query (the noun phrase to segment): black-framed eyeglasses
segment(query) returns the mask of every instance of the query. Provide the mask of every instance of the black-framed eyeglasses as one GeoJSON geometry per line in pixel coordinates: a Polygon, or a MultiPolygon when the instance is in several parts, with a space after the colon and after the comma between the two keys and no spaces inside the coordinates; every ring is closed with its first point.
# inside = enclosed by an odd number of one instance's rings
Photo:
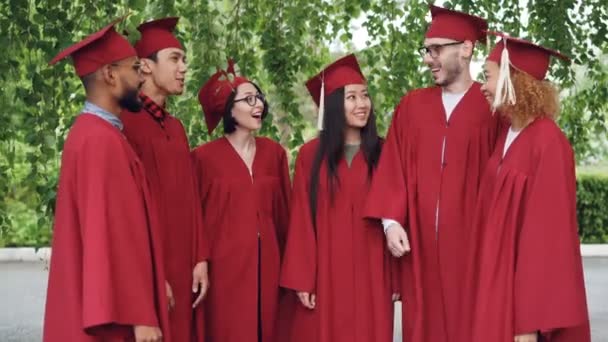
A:
{"type": "Polygon", "coordinates": [[[246,101],[247,104],[252,107],[256,105],[258,98],[263,104],[265,100],[265,96],[263,94],[259,93],[254,95],[249,95],[243,98],[239,99],[235,99],[234,102],[246,101]]]}
{"type": "Polygon", "coordinates": [[[426,56],[426,54],[429,54],[431,58],[436,58],[440,55],[441,51],[444,47],[462,44],[465,41],[456,41],[458,42],[453,42],[442,44],[433,44],[428,46],[424,46],[418,49],[419,52],[422,57],[426,56]]]}

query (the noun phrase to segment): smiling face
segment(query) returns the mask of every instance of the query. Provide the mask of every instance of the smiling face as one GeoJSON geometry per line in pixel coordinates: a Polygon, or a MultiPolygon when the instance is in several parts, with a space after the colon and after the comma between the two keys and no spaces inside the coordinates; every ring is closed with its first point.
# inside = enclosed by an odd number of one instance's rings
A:
{"type": "Polygon", "coordinates": [[[424,42],[424,46],[428,52],[423,55],[423,61],[431,71],[434,81],[437,86],[447,86],[455,82],[463,72],[468,72],[468,63],[464,62],[469,60],[472,49],[472,43],[468,41],[460,42],[451,39],[441,38],[427,38],[424,42]]]}
{"type": "Polygon", "coordinates": [[[370,115],[371,109],[371,102],[366,85],[358,84],[352,84],[350,85],[346,85],[344,89],[344,107],[346,126],[352,128],[356,128],[361,129],[366,125],[370,115]]]}
{"type": "Polygon", "coordinates": [[[499,66],[496,62],[490,61],[486,61],[483,68],[483,72],[485,81],[481,88],[482,93],[491,106],[494,102],[496,91],[497,84],[499,73],[499,66]]]}
{"type": "Polygon", "coordinates": [[[146,82],[152,82],[164,95],[178,95],[183,94],[185,82],[185,75],[187,71],[187,64],[185,52],[177,48],[166,48],[156,52],[156,61],[145,57],[144,74],[148,76],[146,82]]]}
{"type": "Polygon", "coordinates": [[[259,93],[255,86],[250,83],[243,83],[237,87],[237,91],[231,113],[237,124],[237,127],[250,131],[259,130],[262,126],[262,122],[265,104],[263,100],[263,94],[259,93]]]}

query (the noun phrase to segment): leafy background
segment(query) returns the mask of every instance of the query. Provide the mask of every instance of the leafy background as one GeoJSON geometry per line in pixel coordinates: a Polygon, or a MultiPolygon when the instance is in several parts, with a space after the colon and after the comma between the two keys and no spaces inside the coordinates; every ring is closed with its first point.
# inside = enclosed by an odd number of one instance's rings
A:
{"type": "MultiPolygon", "coordinates": [[[[393,109],[402,95],[410,89],[428,85],[430,80],[416,50],[421,45],[429,18],[427,2],[416,0],[232,0],[202,1],[165,0],[155,1],[133,0],[112,1],[53,0],[1,0],[0,5],[0,180],[0,246],[43,246],[49,243],[60,156],[66,132],[84,102],[84,92],[69,62],[50,67],[46,63],[61,49],[99,29],[114,18],[132,13],[120,28],[132,33],[129,39],[136,39],[135,27],[143,21],[166,16],[181,16],[177,33],[186,45],[190,66],[186,94],[172,100],[168,108],[185,123],[192,147],[213,138],[206,134],[196,96],[197,90],[218,66],[224,67],[227,56],[235,59],[241,72],[259,83],[267,94],[271,107],[271,114],[261,133],[280,141],[293,154],[302,143],[314,135],[315,108],[302,83],[333,59],[348,52],[356,52],[367,76],[379,120],[380,131],[385,133],[393,109]]],[[[559,123],[573,143],[580,165],[594,164],[593,168],[602,170],[606,147],[606,119],[608,91],[608,8],[603,0],[487,0],[465,1],[435,1],[449,8],[459,9],[488,18],[492,29],[505,31],[559,50],[573,57],[574,65],[554,63],[552,80],[562,88],[563,108],[559,123]]],[[[477,59],[482,61],[487,48],[481,45],[477,50],[477,59]]]]}

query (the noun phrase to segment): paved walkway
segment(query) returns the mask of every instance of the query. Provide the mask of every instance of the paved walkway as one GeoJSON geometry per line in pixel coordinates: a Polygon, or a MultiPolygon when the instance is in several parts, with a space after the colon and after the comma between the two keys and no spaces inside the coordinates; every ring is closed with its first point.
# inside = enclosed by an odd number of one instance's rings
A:
{"type": "MultiPolygon", "coordinates": [[[[41,342],[41,330],[47,278],[47,273],[44,263],[22,262],[24,263],[0,263],[0,316],[0,342],[41,342]]],[[[585,258],[584,262],[589,309],[591,317],[592,337],[592,342],[608,342],[608,258],[585,258]]],[[[401,341],[400,333],[396,333],[394,341],[401,341]]],[[[400,322],[400,318],[396,316],[396,322],[400,322]]],[[[396,331],[401,332],[397,326],[396,331]]]]}

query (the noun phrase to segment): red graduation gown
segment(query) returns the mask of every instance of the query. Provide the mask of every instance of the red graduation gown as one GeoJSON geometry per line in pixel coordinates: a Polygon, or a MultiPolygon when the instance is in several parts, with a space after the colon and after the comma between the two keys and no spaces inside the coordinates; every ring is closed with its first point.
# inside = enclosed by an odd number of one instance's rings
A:
{"type": "Polygon", "coordinates": [[[463,246],[467,244],[476,202],[480,176],[495,144],[499,121],[497,117],[492,115],[486,100],[480,92],[480,84],[474,83],[456,106],[447,122],[439,87],[420,89],[409,92],[397,106],[368,198],[365,215],[374,218],[386,218],[398,221],[407,231],[411,246],[411,253],[401,258],[403,312],[402,319],[404,341],[447,342],[459,332],[458,322],[463,305],[471,305],[462,302],[462,274],[466,267],[466,252],[463,246]]]}
{"type": "Polygon", "coordinates": [[[279,296],[279,270],[288,217],[288,200],[290,185],[286,153],[280,145],[268,138],[256,138],[256,152],[253,163],[253,175],[249,174],[247,167],[225,136],[201,146],[192,152],[201,197],[204,227],[210,251],[209,264],[210,288],[205,300],[207,341],[219,342],[256,341],[258,328],[258,289],[261,293],[261,311],[262,341],[267,342],[276,341],[275,334],[279,296]],[[260,287],[258,288],[258,267],[260,267],[260,287]]]}
{"type": "MultiPolygon", "coordinates": [[[[81,114],[76,120],[70,131],[64,146],[59,182],[44,326],[44,342],[64,342],[123,341],[132,339],[132,325],[160,326],[164,334],[169,331],[164,271],[161,263],[162,250],[157,219],[149,209],[155,205],[147,187],[143,166],[120,131],[104,120],[89,114],[81,114]]],[[[170,336],[163,341],[171,341],[170,336]]]]}
{"type": "Polygon", "coordinates": [[[202,230],[199,226],[200,202],[196,189],[194,175],[187,138],[184,128],[178,119],[169,115],[163,120],[164,128],[143,108],[139,113],[123,111],[121,118],[124,124],[124,133],[144,165],[152,194],[154,195],[161,224],[165,260],[164,261],[166,275],[175,299],[175,307],[170,313],[171,331],[174,341],[190,341],[193,314],[192,271],[195,264],[206,259],[204,241],[200,241],[202,230]]]}
{"type": "Polygon", "coordinates": [[[320,140],[315,139],[301,147],[296,164],[289,230],[284,260],[281,272],[281,286],[294,290],[316,293],[316,309],[310,310],[298,303],[295,308],[289,341],[316,342],[392,342],[393,304],[391,298],[390,265],[392,258],[386,249],[382,227],[377,221],[365,220],[361,214],[369,186],[367,163],[361,150],[356,154],[349,168],[345,159],[340,162],[337,171],[339,185],[334,192],[333,202],[330,201],[330,193],[325,162],[321,166],[315,231],[311,217],[309,201],[309,182],[314,157],[320,140]]]}
{"type": "Polygon", "coordinates": [[[552,119],[540,118],[524,129],[511,145],[503,159],[503,148],[506,136],[506,129],[502,134],[482,179],[473,237],[472,252],[474,256],[474,265],[469,276],[477,280],[471,288],[473,295],[477,291],[472,341],[513,341],[513,335],[538,331],[544,332],[547,341],[590,342],[583,273],[576,217],[576,195],[575,166],[573,152],[566,138],[552,119]]]}

